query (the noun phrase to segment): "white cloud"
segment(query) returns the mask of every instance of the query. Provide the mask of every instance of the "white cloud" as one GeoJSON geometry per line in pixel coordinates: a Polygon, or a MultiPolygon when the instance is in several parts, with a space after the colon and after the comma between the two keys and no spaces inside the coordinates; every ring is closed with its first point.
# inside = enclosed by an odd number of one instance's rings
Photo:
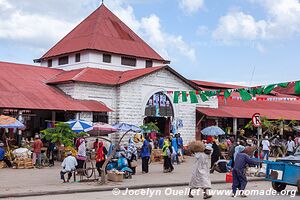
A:
{"type": "Polygon", "coordinates": [[[233,11],[222,17],[219,20],[219,24],[217,28],[213,33],[213,37],[216,39],[222,40],[226,42],[229,41],[236,39],[241,39],[254,40],[258,38],[264,34],[264,32],[266,25],[267,25],[265,21],[261,20],[262,21],[255,21],[254,17],[250,15],[246,14],[242,12],[233,11]]]}
{"type": "Polygon", "coordinates": [[[230,11],[227,15],[223,16],[219,19],[219,23],[217,29],[213,32],[213,36],[215,39],[222,40],[228,42],[241,39],[246,40],[261,40],[283,38],[289,37],[300,34],[300,2],[297,0],[249,0],[250,2],[255,3],[263,7],[266,13],[266,19],[260,20],[256,20],[252,15],[239,11],[230,11]]]}
{"type": "Polygon", "coordinates": [[[179,0],[179,7],[185,12],[189,14],[191,14],[195,13],[201,9],[202,7],[203,9],[204,4],[204,0],[179,0]]]}
{"type": "MultiPolygon", "coordinates": [[[[30,48],[34,48],[43,53],[75,27],[81,20],[93,11],[100,2],[99,0],[77,0],[75,4],[73,0],[46,0],[42,1],[38,0],[30,0],[22,1],[21,5],[19,0],[0,0],[0,41],[15,43],[19,45],[24,45],[30,48]]],[[[182,36],[174,35],[166,32],[162,29],[159,17],[155,14],[139,19],[136,18],[133,7],[129,5],[128,0],[110,0],[105,3],[116,15],[142,37],[166,59],[174,59],[174,48],[178,56],[178,52],[191,60],[195,60],[195,50],[183,40],[182,36]]]]}
{"type": "Polygon", "coordinates": [[[157,15],[153,14],[147,17],[144,17],[139,20],[135,17],[133,8],[129,5],[126,5],[125,1],[121,2],[111,1],[110,3],[108,2],[109,7],[111,8],[116,15],[138,34],[147,41],[150,45],[152,47],[166,59],[175,60],[177,55],[182,55],[190,60],[194,62],[196,60],[196,56],[195,49],[185,42],[182,36],[178,35],[175,35],[165,32],[161,26],[160,19],[157,15]]]}

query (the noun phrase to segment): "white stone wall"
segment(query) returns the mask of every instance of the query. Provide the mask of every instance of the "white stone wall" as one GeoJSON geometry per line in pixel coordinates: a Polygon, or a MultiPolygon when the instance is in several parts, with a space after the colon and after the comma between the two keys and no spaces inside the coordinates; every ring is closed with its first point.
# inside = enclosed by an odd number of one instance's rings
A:
{"type": "MultiPolygon", "coordinates": [[[[120,86],[120,90],[118,94],[120,100],[117,106],[117,110],[119,114],[119,118],[120,122],[124,122],[137,125],[143,124],[144,115],[145,109],[147,102],[151,96],[157,92],[162,91],[169,91],[180,90],[185,91],[192,90],[192,88],[180,79],[170,72],[166,70],[161,70],[159,71],[144,77],[120,86]]],[[[174,118],[183,120],[184,127],[178,130],[181,134],[186,143],[195,139],[196,113],[196,106],[217,107],[217,100],[213,100],[208,102],[196,104],[192,104],[189,102],[185,103],[173,104],[174,112],[174,118]]],[[[172,102],[172,96],[169,97],[172,102]]]]}
{"type": "MultiPolygon", "coordinates": [[[[69,54],[69,63],[65,65],[58,65],[58,57],[56,57],[52,58],[52,68],[62,69],[66,70],[70,70],[89,67],[94,68],[122,71],[136,69],[145,68],[146,60],[141,58],[137,59],[137,63],[136,67],[121,65],[121,57],[120,55],[112,54],[111,63],[107,63],[103,62],[103,53],[102,53],[98,51],[82,51],[81,53],[80,51],[81,57],[80,62],[75,62],[75,53],[69,54]]],[[[164,64],[161,62],[157,61],[153,61],[153,66],[161,66],[164,64]]],[[[40,66],[46,66],[47,68],[47,61],[42,61],[40,66]]]]}
{"type": "MultiPolygon", "coordinates": [[[[176,90],[187,91],[194,89],[167,70],[160,70],[160,71],[127,83],[117,87],[104,86],[92,84],[82,83],[63,84],[59,86],[64,92],[76,99],[94,100],[102,102],[114,111],[114,112],[109,113],[109,123],[111,124],[121,122],[137,125],[138,126],[143,124],[146,104],[150,97],[157,92],[164,91],[172,91],[176,90]]],[[[192,104],[189,102],[176,104],[174,105],[172,101],[173,97],[167,94],[170,99],[174,109],[174,116],[175,120],[182,119],[184,127],[178,130],[181,134],[185,142],[187,143],[195,139],[196,128],[196,107],[200,106],[217,108],[217,99],[212,99],[204,104],[201,100],[199,104],[192,104]]],[[[117,139],[119,135],[113,135],[113,139],[117,139]]],[[[128,137],[123,140],[127,141],[128,137]]]]}

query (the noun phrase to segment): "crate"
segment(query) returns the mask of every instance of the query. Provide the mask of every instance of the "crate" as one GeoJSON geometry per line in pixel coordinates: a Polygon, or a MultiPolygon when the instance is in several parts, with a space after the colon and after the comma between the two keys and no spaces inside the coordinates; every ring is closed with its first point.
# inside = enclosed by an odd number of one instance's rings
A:
{"type": "Polygon", "coordinates": [[[109,180],[113,182],[123,182],[123,174],[117,174],[113,172],[108,172],[107,175],[108,180],[109,180]]]}
{"type": "Polygon", "coordinates": [[[6,168],[6,163],[4,161],[0,161],[0,169],[5,168],[6,168]]]}

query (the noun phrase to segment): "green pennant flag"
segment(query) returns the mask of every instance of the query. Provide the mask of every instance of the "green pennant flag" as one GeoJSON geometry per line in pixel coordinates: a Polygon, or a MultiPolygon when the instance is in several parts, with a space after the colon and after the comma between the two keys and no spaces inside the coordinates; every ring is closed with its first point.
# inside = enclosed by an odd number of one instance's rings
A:
{"type": "Polygon", "coordinates": [[[266,94],[270,94],[270,93],[276,86],[276,84],[272,84],[267,86],[264,88],[264,89],[263,93],[266,94]]]}
{"type": "Polygon", "coordinates": [[[208,101],[208,99],[206,95],[202,93],[199,94],[201,99],[203,102],[208,101]]]}
{"type": "Polygon", "coordinates": [[[277,85],[283,88],[287,88],[289,84],[288,82],[284,83],[280,83],[277,85]]]}
{"type": "Polygon", "coordinates": [[[216,95],[217,94],[213,91],[205,91],[204,93],[207,97],[211,97],[216,95]]]}
{"type": "Polygon", "coordinates": [[[261,95],[263,92],[263,88],[261,87],[257,88],[256,89],[256,94],[261,95]]]}
{"type": "Polygon", "coordinates": [[[198,103],[198,101],[195,91],[189,91],[191,103],[198,103]]]}
{"type": "Polygon", "coordinates": [[[252,99],[252,97],[245,89],[241,89],[240,88],[239,93],[243,101],[248,101],[252,99]]]}
{"type": "Polygon", "coordinates": [[[255,97],[257,93],[257,89],[255,88],[251,88],[250,90],[250,94],[254,97],[255,97]]]}
{"type": "Polygon", "coordinates": [[[182,102],[187,102],[187,95],[186,91],[182,91],[182,102]]]}
{"type": "Polygon", "coordinates": [[[296,81],[295,84],[295,94],[300,94],[300,81],[296,81]]]}
{"type": "Polygon", "coordinates": [[[232,91],[230,90],[225,90],[224,92],[224,96],[226,99],[230,97],[232,91]]]}
{"type": "Polygon", "coordinates": [[[179,96],[180,92],[178,91],[174,91],[174,94],[173,103],[176,104],[179,102],[179,96]]]}

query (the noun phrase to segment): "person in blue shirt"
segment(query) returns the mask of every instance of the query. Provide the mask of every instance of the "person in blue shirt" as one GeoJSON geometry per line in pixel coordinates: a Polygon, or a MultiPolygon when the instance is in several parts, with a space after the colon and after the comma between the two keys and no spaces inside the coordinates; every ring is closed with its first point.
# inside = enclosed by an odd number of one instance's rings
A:
{"type": "Polygon", "coordinates": [[[243,192],[245,190],[247,183],[247,179],[245,173],[246,164],[247,165],[256,165],[260,163],[260,162],[254,160],[249,157],[244,151],[245,151],[245,147],[241,146],[237,148],[238,152],[236,155],[235,161],[234,162],[234,166],[232,171],[233,181],[232,185],[233,197],[237,196],[236,195],[237,189],[238,189],[242,192],[241,194],[242,197],[246,197],[246,196],[243,192]]]}
{"type": "Polygon", "coordinates": [[[142,173],[144,174],[149,172],[149,161],[151,153],[151,149],[150,140],[148,136],[146,136],[141,149],[142,166],[142,173]]]}
{"type": "Polygon", "coordinates": [[[4,145],[1,141],[0,146],[0,161],[4,161],[9,168],[13,167],[12,166],[11,162],[5,157],[5,151],[3,147],[4,147],[4,145]]]}
{"type": "Polygon", "coordinates": [[[159,139],[159,148],[162,149],[164,145],[164,137],[161,135],[159,139]]]}
{"type": "Polygon", "coordinates": [[[173,164],[176,160],[177,164],[181,164],[179,162],[178,151],[178,145],[177,136],[178,138],[177,134],[175,134],[175,138],[174,136],[171,141],[172,147],[173,147],[176,154],[176,156],[174,157],[173,164]]]}

